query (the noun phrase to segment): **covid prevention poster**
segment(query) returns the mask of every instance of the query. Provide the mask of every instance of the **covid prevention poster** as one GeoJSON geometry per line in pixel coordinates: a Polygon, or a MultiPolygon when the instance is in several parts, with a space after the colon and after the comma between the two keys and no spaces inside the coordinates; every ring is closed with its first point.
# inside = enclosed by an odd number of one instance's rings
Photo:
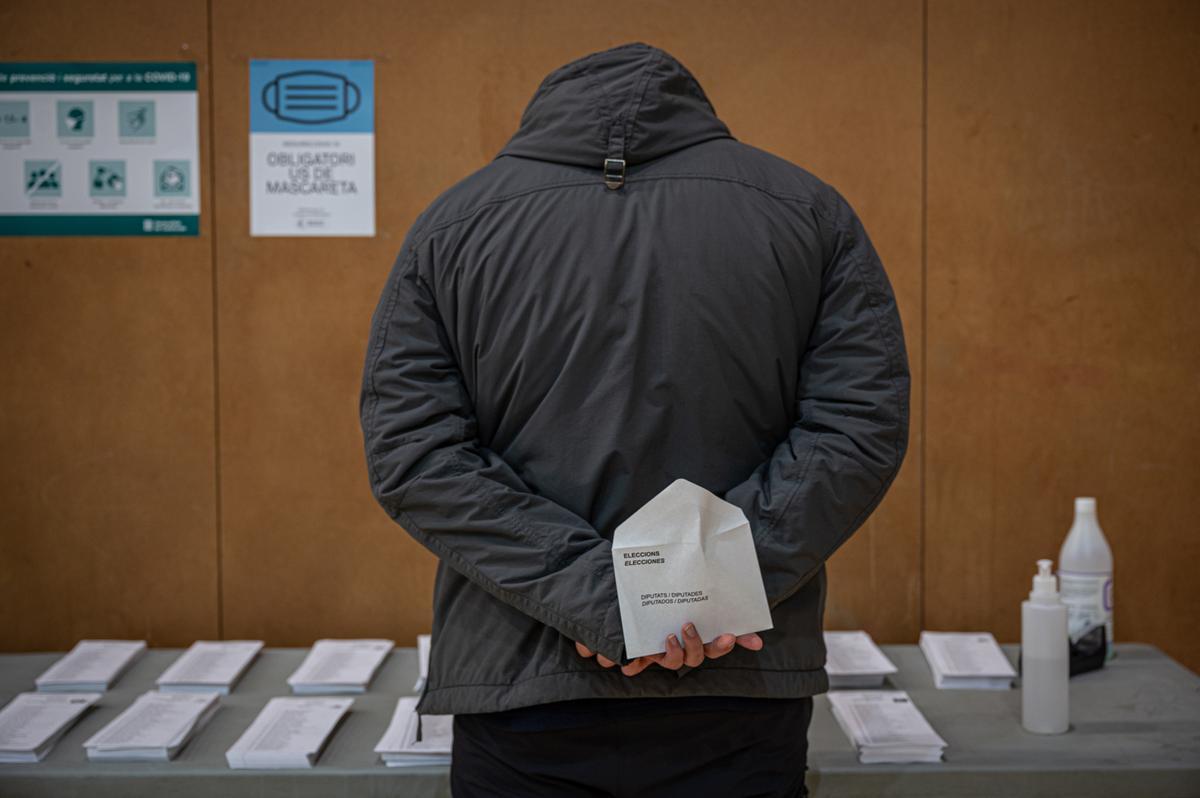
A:
{"type": "Polygon", "coordinates": [[[251,236],[375,236],[374,147],[374,65],[372,60],[274,60],[253,59],[250,63],[250,126],[251,236]]]}
{"type": "Polygon", "coordinates": [[[0,62],[0,236],[114,235],[198,235],[200,199],[196,70],[193,62],[0,62]]]}

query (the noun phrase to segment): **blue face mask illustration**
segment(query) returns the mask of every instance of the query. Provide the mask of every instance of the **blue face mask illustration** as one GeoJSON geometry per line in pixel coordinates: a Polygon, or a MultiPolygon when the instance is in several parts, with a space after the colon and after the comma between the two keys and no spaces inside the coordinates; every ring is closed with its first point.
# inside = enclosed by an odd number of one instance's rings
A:
{"type": "Polygon", "coordinates": [[[301,124],[322,124],[346,118],[360,106],[361,93],[357,85],[342,75],[322,70],[305,70],[280,74],[263,88],[261,98],[263,107],[280,119],[301,124]]]}

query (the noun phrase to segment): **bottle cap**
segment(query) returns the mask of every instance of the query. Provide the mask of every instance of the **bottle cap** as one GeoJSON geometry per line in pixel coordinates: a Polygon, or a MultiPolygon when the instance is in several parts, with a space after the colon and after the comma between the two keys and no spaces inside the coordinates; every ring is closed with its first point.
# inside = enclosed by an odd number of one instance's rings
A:
{"type": "Polygon", "coordinates": [[[1092,513],[1096,512],[1096,499],[1093,497],[1077,497],[1075,500],[1075,508],[1076,512],[1088,512],[1092,513]]]}
{"type": "Polygon", "coordinates": [[[1030,594],[1030,599],[1042,603],[1052,603],[1058,601],[1057,581],[1055,575],[1051,572],[1052,560],[1048,559],[1037,560],[1038,572],[1033,579],[1033,588],[1030,594]]]}

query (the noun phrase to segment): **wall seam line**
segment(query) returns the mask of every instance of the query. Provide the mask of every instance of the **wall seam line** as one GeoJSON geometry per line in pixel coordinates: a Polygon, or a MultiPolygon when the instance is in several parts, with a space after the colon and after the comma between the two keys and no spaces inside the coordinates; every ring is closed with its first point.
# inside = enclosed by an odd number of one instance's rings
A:
{"type": "Polygon", "coordinates": [[[927,405],[928,388],[927,329],[928,308],[927,295],[928,228],[928,116],[928,0],[922,0],[921,158],[921,329],[920,338],[921,360],[921,382],[919,467],[920,497],[919,530],[919,622],[920,629],[926,628],[926,551],[927,519],[927,484],[926,445],[928,420],[927,405]]]}
{"type": "Polygon", "coordinates": [[[218,261],[218,237],[216,233],[216,177],[215,80],[215,56],[213,30],[213,0],[206,0],[206,17],[208,64],[208,81],[209,175],[210,179],[209,204],[210,234],[212,238],[211,255],[211,283],[213,359],[214,435],[214,457],[216,576],[217,638],[224,640],[223,572],[223,542],[221,470],[220,381],[219,354],[218,261]]]}

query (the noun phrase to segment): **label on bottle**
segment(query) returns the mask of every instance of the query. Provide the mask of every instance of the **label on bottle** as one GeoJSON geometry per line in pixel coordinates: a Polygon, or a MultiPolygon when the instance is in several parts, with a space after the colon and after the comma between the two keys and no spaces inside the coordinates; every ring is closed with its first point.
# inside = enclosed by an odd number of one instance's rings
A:
{"type": "Polygon", "coordinates": [[[1088,631],[1101,624],[1106,626],[1107,646],[1111,652],[1113,641],[1112,630],[1113,582],[1111,573],[1092,573],[1062,570],[1058,571],[1061,599],[1068,609],[1068,633],[1073,644],[1088,631]]]}

